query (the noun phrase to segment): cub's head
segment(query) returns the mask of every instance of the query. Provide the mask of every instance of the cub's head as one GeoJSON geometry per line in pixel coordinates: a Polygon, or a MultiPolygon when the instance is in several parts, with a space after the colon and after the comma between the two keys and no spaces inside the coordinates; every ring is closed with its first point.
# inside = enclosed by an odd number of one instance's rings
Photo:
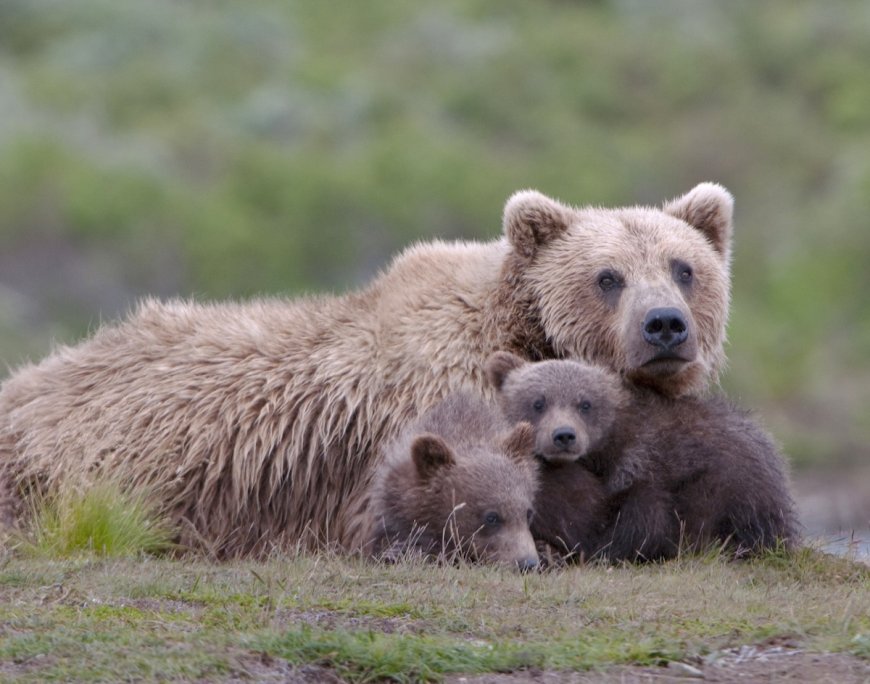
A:
{"type": "Polygon", "coordinates": [[[525,571],[538,567],[538,556],[529,526],[538,482],[537,466],[532,455],[533,430],[527,423],[521,423],[493,444],[481,443],[467,451],[454,448],[441,436],[431,433],[416,435],[383,464],[381,476],[374,486],[373,509],[376,525],[372,548],[388,559],[412,549],[430,556],[452,557],[458,556],[470,561],[506,565],[525,571]]]}
{"type": "Polygon", "coordinates": [[[581,359],[608,367],[636,384],[647,385],[673,397],[698,392],[717,377],[724,363],[724,341],[729,308],[733,197],[720,185],[704,183],[660,208],[642,207],[607,209],[570,207],[534,191],[517,192],[505,205],[504,230],[511,249],[505,280],[520,291],[530,319],[558,357],[581,359]]]}
{"type": "Polygon", "coordinates": [[[605,370],[579,362],[554,360],[530,363],[509,352],[496,352],[489,357],[486,366],[487,375],[496,392],[505,417],[512,422],[525,421],[531,423],[535,430],[535,455],[551,463],[563,463],[572,462],[598,447],[609,433],[619,411],[628,400],[627,391],[623,389],[619,377],[605,370]]]}

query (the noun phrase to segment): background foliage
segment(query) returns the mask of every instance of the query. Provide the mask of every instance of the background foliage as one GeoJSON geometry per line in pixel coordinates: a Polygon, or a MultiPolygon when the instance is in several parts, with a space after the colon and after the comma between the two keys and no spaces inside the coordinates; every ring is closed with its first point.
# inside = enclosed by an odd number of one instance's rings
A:
{"type": "Polygon", "coordinates": [[[53,341],[73,341],[103,320],[120,314],[144,293],[220,298],[353,287],[365,281],[401,247],[415,240],[445,237],[490,239],[499,233],[502,204],[513,190],[531,186],[575,204],[661,203],[705,179],[723,182],[737,197],[735,291],[725,387],[741,402],[758,410],[797,462],[862,459],[870,452],[870,101],[870,5],[859,0],[824,3],[788,0],[715,2],[616,0],[529,3],[516,0],[449,0],[435,4],[377,0],[318,3],[265,0],[241,3],[216,1],[4,0],[0,4],[0,360],[9,367],[47,353],[53,341]]]}

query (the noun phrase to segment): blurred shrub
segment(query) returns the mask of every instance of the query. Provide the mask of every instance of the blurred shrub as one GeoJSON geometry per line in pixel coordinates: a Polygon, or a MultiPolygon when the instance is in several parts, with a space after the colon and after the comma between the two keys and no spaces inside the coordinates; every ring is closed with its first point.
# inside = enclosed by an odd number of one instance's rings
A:
{"type": "Polygon", "coordinates": [[[143,292],[219,297],[346,288],[366,280],[406,243],[434,237],[490,238],[498,234],[502,203],[516,188],[535,187],[570,202],[604,204],[659,202],[707,179],[723,181],[737,196],[735,291],[727,388],[745,403],[757,407],[798,459],[866,457],[870,435],[866,407],[870,398],[870,239],[866,219],[870,212],[870,8],[859,0],[831,4],[612,0],[583,3],[451,0],[431,6],[386,1],[310,3],[273,0],[239,3],[6,0],[0,8],[0,358],[10,364],[44,353],[53,335],[68,340],[127,308],[143,292]]]}

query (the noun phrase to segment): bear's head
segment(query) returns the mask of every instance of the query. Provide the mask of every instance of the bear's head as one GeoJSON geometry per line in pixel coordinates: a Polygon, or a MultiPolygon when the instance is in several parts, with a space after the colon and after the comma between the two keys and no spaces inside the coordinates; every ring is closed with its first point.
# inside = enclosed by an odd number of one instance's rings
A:
{"type": "Polygon", "coordinates": [[[609,367],[634,383],[649,386],[669,396],[697,393],[717,377],[724,363],[724,343],[729,306],[733,197],[721,186],[705,182],[659,209],[648,207],[608,209],[570,207],[534,191],[518,192],[507,201],[504,214],[504,230],[512,251],[505,265],[505,280],[516,301],[513,317],[535,326],[552,354],[559,358],[576,358],[609,367]]]}
{"type": "Polygon", "coordinates": [[[571,463],[597,449],[609,433],[619,411],[628,401],[628,394],[617,376],[601,368],[570,360],[552,360],[530,363],[509,352],[500,351],[493,354],[487,359],[486,370],[490,383],[496,391],[499,403],[506,418],[512,422],[526,421],[533,425],[535,432],[534,452],[536,456],[551,464],[571,463]]]}
{"type": "Polygon", "coordinates": [[[457,556],[471,561],[508,565],[525,571],[538,566],[538,556],[529,526],[538,482],[537,466],[532,455],[533,429],[528,423],[519,423],[496,444],[478,446],[468,452],[455,450],[441,436],[431,433],[418,434],[410,443],[406,458],[384,465],[387,472],[375,494],[375,512],[377,524],[373,548],[385,550],[384,557],[388,559],[409,550],[417,549],[427,555],[447,557],[457,556]]]}

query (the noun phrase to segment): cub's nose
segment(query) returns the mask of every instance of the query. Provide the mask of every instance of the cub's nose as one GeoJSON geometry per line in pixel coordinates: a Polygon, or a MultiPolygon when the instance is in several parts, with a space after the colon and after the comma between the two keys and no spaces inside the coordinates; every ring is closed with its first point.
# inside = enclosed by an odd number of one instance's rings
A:
{"type": "Polygon", "coordinates": [[[572,447],[576,440],[576,433],[571,427],[559,427],[554,430],[552,434],[553,443],[557,448],[566,450],[572,447]]]}
{"type": "Polygon", "coordinates": [[[522,573],[529,572],[537,569],[539,565],[538,557],[534,556],[523,558],[516,561],[516,565],[518,570],[522,573]]]}
{"type": "Polygon", "coordinates": [[[643,322],[643,336],[646,342],[665,351],[671,351],[688,339],[688,327],[685,317],[679,309],[662,307],[649,310],[643,322]]]}

